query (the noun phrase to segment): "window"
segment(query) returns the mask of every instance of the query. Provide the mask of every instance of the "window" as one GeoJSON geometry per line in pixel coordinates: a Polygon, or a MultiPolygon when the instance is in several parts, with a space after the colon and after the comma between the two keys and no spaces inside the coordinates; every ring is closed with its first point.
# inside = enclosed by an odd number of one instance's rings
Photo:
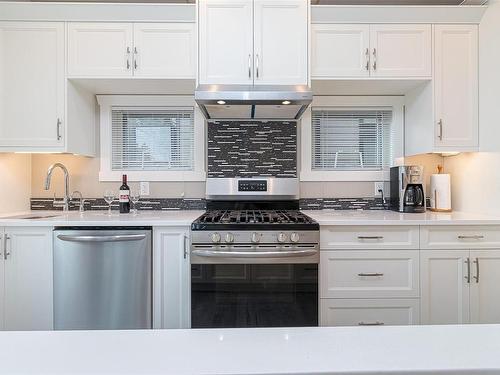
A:
{"type": "Polygon", "coordinates": [[[403,99],[399,97],[334,97],[322,96],[313,98],[313,104],[304,115],[302,120],[301,141],[301,181],[382,181],[388,179],[388,170],[395,160],[403,155],[403,146],[402,142],[403,132],[403,99]]]}
{"type": "Polygon", "coordinates": [[[205,179],[204,164],[204,121],[194,104],[193,97],[165,96],[104,96],[97,96],[101,109],[101,162],[100,181],[118,181],[124,173],[128,174],[131,181],[137,180],[158,181],[199,181],[205,179]]]}
{"type": "Polygon", "coordinates": [[[355,108],[348,109],[324,108],[316,108],[312,107],[312,170],[382,170],[390,165],[392,157],[391,136],[392,108],[369,109],[355,108]]]}

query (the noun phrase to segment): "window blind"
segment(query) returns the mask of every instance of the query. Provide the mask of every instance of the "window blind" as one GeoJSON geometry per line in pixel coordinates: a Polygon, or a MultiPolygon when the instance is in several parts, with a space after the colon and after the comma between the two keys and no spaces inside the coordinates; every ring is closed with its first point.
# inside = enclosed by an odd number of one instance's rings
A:
{"type": "Polygon", "coordinates": [[[194,160],[194,109],[190,107],[177,108],[165,107],[112,107],[111,113],[112,119],[112,169],[127,171],[145,171],[149,170],[164,171],[170,171],[174,170],[185,171],[193,170],[194,160]]]}
{"type": "Polygon", "coordinates": [[[393,157],[391,141],[392,108],[365,109],[361,108],[338,109],[334,108],[312,108],[312,170],[381,170],[390,165],[393,157]]]}

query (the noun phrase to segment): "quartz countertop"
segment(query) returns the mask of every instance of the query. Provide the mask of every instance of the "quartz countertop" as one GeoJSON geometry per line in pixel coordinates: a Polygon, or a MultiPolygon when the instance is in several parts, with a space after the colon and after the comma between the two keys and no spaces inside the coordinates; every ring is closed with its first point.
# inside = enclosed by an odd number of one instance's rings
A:
{"type": "Polygon", "coordinates": [[[175,374],[347,374],[351,375],[388,374],[394,375],[413,374],[500,374],[500,325],[438,326],[347,327],[224,329],[105,331],[66,331],[0,332],[1,373],[20,374],[175,374]]]}
{"type": "Polygon", "coordinates": [[[321,225],[500,225],[500,216],[492,216],[480,214],[460,212],[442,213],[433,212],[419,213],[399,213],[394,211],[382,210],[366,210],[362,211],[352,210],[305,210],[304,213],[309,216],[321,225]]]}
{"type": "Polygon", "coordinates": [[[64,212],[60,211],[34,211],[20,212],[0,215],[0,226],[188,226],[205,211],[196,210],[168,210],[164,211],[140,211],[137,215],[131,214],[120,214],[115,210],[110,217],[107,211],[87,211],[82,214],[77,211],[64,212]],[[34,219],[23,219],[18,217],[27,215],[40,216],[55,216],[46,218],[34,219]]]}

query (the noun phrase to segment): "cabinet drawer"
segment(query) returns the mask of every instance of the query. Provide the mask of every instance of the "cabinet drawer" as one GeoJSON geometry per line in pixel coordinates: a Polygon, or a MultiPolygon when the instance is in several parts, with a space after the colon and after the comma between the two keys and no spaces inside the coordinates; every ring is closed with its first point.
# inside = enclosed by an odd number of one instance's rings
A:
{"type": "Polygon", "coordinates": [[[407,298],[419,296],[419,251],[406,250],[396,251],[356,251],[326,251],[321,253],[320,262],[320,298],[407,298]]]}
{"type": "Polygon", "coordinates": [[[320,302],[320,326],[367,326],[400,325],[410,325],[419,324],[419,299],[366,299],[362,300],[356,299],[322,299],[320,302]]]}
{"type": "Polygon", "coordinates": [[[422,249],[465,249],[500,248],[500,226],[494,225],[486,226],[422,226],[420,233],[420,241],[422,249]]]}
{"type": "Polygon", "coordinates": [[[328,226],[321,228],[320,241],[322,250],[335,249],[419,249],[419,228],[416,226],[328,226]]]}

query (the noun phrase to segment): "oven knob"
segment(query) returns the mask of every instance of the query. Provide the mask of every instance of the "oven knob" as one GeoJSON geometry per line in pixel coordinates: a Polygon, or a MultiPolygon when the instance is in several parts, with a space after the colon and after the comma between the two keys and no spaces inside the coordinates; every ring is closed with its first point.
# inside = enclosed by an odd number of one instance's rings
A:
{"type": "Polygon", "coordinates": [[[290,241],[294,243],[300,242],[299,241],[300,237],[298,233],[294,232],[292,233],[291,233],[290,237],[290,241]]]}
{"type": "Polygon", "coordinates": [[[282,243],[286,242],[287,238],[285,233],[279,233],[277,239],[279,243],[282,243]]]}
{"type": "Polygon", "coordinates": [[[228,243],[233,243],[234,241],[234,235],[231,233],[227,233],[225,237],[225,242],[228,243]]]}
{"type": "Polygon", "coordinates": [[[212,234],[211,237],[213,243],[219,243],[221,241],[221,237],[219,233],[216,232],[212,234]]]}
{"type": "Polygon", "coordinates": [[[254,232],[253,234],[252,232],[251,238],[251,242],[255,244],[260,242],[260,235],[258,233],[254,232]]]}

